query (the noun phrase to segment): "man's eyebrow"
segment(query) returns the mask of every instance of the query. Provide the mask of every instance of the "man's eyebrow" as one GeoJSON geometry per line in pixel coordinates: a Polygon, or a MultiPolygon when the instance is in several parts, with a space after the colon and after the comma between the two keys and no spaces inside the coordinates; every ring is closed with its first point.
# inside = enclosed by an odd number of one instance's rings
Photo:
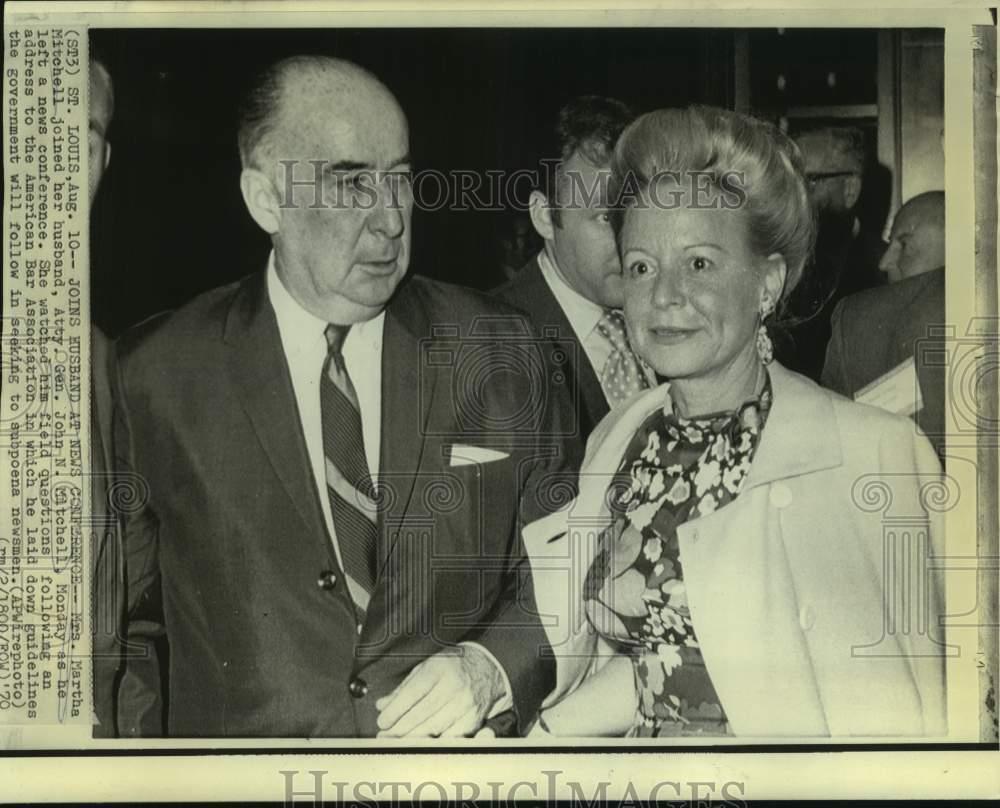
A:
{"type": "MultiPolygon", "coordinates": [[[[352,160],[343,160],[331,163],[327,163],[326,170],[336,172],[347,172],[365,169],[375,171],[376,167],[370,163],[352,160]]],[[[402,164],[406,164],[410,162],[410,156],[407,154],[388,164],[393,168],[402,164]]]]}
{"type": "Polygon", "coordinates": [[[374,168],[369,164],[364,162],[348,160],[343,160],[336,162],[327,164],[326,169],[330,171],[337,171],[342,172],[374,168]]]}

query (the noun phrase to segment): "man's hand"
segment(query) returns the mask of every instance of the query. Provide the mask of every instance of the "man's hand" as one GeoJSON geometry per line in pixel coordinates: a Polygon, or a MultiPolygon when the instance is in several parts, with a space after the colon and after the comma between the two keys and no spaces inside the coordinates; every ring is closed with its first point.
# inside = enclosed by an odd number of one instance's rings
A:
{"type": "Polygon", "coordinates": [[[457,737],[469,735],[477,731],[497,700],[503,696],[504,682],[501,674],[493,660],[479,648],[468,644],[455,649],[441,652],[418,664],[393,692],[377,701],[379,737],[457,737]]]}

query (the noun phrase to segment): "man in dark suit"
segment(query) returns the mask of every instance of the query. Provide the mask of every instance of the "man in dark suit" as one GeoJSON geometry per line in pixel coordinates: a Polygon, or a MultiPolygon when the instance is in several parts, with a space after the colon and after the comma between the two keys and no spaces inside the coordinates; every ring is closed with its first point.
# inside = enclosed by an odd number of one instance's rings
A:
{"type": "MultiPolygon", "coordinates": [[[[110,366],[114,348],[107,336],[95,324],[91,330],[91,521],[93,572],[91,585],[92,621],[93,692],[95,724],[93,732],[95,737],[114,737],[116,733],[116,692],[122,665],[123,646],[121,640],[124,612],[124,585],[119,524],[113,500],[123,493],[113,485],[112,471],[110,366]]],[[[114,94],[112,78],[106,66],[98,56],[92,54],[89,65],[89,84],[88,179],[89,201],[92,207],[110,159],[109,129],[114,113],[114,94]]]]}
{"type": "Polygon", "coordinates": [[[325,57],[293,57],[268,68],[246,100],[240,124],[241,190],[250,215],[273,239],[268,269],[203,295],[179,311],[142,324],[119,340],[115,435],[120,467],[147,479],[150,499],[141,517],[157,522],[156,542],[126,527],[130,566],[129,585],[163,595],[140,604],[133,617],[148,626],[157,609],[169,641],[167,733],[184,736],[448,736],[473,734],[490,717],[510,709],[523,732],[553,683],[552,661],[534,603],[520,526],[561,504],[564,401],[548,380],[525,370],[545,366],[533,332],[515,311],[474,292],[407,275],[412,207],[407,122],[394,97],[375,77],[353,64],[325,57]]]}
{"type": "Polygon", "coordinates": [[[832,312],[839,301],[849,295],[880,284],[878,269],[882,234],[862,226],[858,213],[864,189],[863,177],[867,160],[862,132],[854,127],[832,126],[807,131],[795,139],[803,155],[811,203],[817,218],[817,237],[813,260],[802,278],[785,303],[781,320],[772,330],[776,358],[788,367],[818,381],[821,375],[826,345],[830,338],[832,312]]]}
{"type": "MultiPolygon", "coordinates": [[[[849,396],[855,396],[894,369],[907,367],[913,361],[922,407],[912,415],[942,457],[944,452],[945,396],[944,366],[940,359],[944,352],[945,292],[944,192],[928,192],[913,198],[900,209],[893,223],[890,242],[879,267],[889,277],[889,284],[847,297],[838,304],[832,316],[832,336],[828,346],[822,377],[823,385],[849,396]]],[[[911,378],[908,391],[916,401],[916,391],[911,378]]]]}
{"type": "Polygon", "coordinates": [[[581,96],[562,106],[544,151],[539,172],[540,186],[530,194],[531,223],[544,241],[544,248],[513,280],[494,291],[496,296],[528,313],[537,328],[557,342],[571,390],[576,402],[580,429],[574,447],[575,459],[581,459],[587,436],[612,406],[653,381],[650,374],[637,360],[630,347],[620,312],[623,296],[620,260],[609,218],[608,181],[610,177],[610,161],[615,142],[633,115],[621,101],[597,96],[581,96]],[[627,376],[632,381],[623,387],[618,381],[627,376]]]}

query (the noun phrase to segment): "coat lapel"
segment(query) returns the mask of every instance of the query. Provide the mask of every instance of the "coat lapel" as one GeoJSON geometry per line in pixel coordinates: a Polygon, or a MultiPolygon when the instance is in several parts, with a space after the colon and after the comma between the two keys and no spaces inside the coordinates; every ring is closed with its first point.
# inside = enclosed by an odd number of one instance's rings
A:
{"type": "Polygon", "coordinates": [[[841,440],[837,433],[839,429],[830,396],[809,379],[791,372],[778,363],[772,363],[768,369],[772,384],[773,404],[757,450],[744,485],[744,491],[769,482],[838,466],[842,463],[841,440]]]}
{"type": "Polygon", "coordinates": [[[232,351],[231,371],[240,394],[240,399],[260,444],[311,535],[329,543],[316,491],[287,363],[282,348],[276,318],[268,300],[265,273],[261,272],[243,281],[233,302],[225,326],[225,341],[232,351]]]}
{"type": "Polygon", "coordinates": [[[426,441],[428,418],[434,406],[434,396],[439,373],[438,369],[425,361],[425,349],[421,341],[431,336],[428,315],[417,283],[408,279],[387,308],[382,353],[381,436],[379,470],[379,485],[391,487],[381,514],[382,519],[378,566],[380,574],[393,550],[407,512],[423,457],[426,441]]]}
{"type": "MultiPolygon", "coordinates": [[[[837,466],[842,463],[839,436],[835,435],[838,426],[829,396],[811,381],[775,363],[769,367],[774,398],[771,411],[744,487],[744,491],[769,482],[837,466]]],[[[608,514],[604,493],[637,429],[653,411],[665,403],[669,385],[664,384],[636,396],[627,407],[617,409],[593,436],[588,462],[581,470],[579,494],[569,509],[560,513],[562,518],[544,519],[545,531],[575,518],[585,522],[599,521],[608,514]]],[[[526,529],[526,535],[538,532],[533,524],[526,529]]]]}
{"type": "Polygon", "coordinates": [[[570,352],[568,361],[579,399],[575,404],[579,413],[586,414],[581,425],[581,437],[584,441],[588,434],[607,413],[609,408],[598,377],[598,371],[592,367],[580,341],[542,274],[536,257],[524,271],[526,275],[526,286],[530,291],[537,319],[536,326],[543,328],[547,326],[557,326],[563,341],[571,341],[576,349],[570,352]]]}

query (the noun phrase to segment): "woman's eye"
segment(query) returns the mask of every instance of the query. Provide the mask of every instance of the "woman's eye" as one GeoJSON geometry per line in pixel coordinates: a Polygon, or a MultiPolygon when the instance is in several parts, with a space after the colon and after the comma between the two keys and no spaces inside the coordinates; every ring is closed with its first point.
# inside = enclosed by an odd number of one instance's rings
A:
{"type": "Polygon", "coordinates": [[[696,271],[702,271],[708,269],[713,263],[708,259],[700,256],[696,256],[691,259],[690,264],[691,268],[696,271]]]}
{"type": "Polygon", "coordinates": [[[629,266],[629,271],[631,275],[638,276],[646,275],[649,270],[648,264],[644,261],[634,261],[629,266]]]}
{"type": "Polygon", "coordinates": [[[597,218],[599,222],[604,223],[610,223],[610,214],[606,212],[603,213],[599,214],[597,218]]]}

